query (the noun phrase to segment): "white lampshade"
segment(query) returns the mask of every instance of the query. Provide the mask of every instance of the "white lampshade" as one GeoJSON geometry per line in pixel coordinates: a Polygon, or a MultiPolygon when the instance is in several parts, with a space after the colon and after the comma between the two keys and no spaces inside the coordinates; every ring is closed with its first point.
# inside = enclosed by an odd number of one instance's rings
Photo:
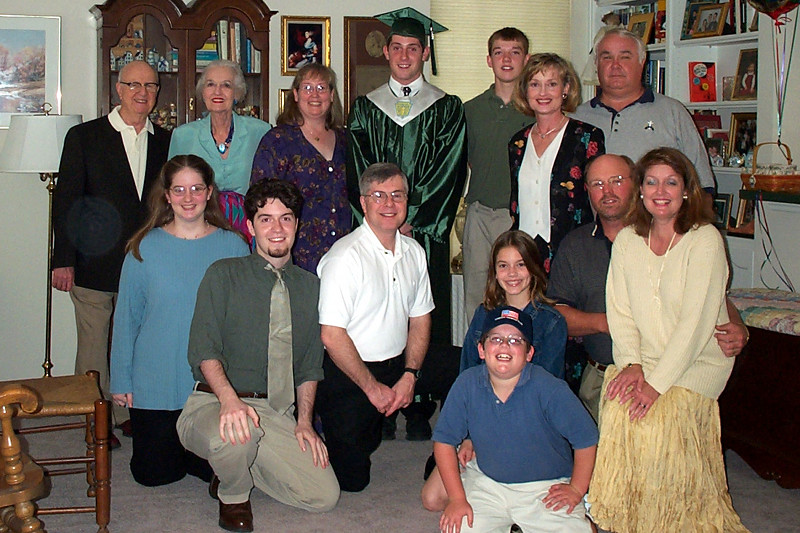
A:
{"type": "Polygon", "coordinates": [[[46,173],[58,171],[64,140],[68,130],[82,121],[81,115],[61,115],[27,114],[25,115],[12,115],[4,146],[0,156],[0,171],[19,173],[46,173]]]}

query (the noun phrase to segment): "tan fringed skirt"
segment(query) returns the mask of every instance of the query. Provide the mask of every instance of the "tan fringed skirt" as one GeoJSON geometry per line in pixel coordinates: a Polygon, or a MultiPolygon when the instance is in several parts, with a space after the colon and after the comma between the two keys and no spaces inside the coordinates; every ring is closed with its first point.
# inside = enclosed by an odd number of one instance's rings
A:
{"type": "MultiPolygon", "coordinates": [[[[617,400],[600,402],[600,437],[595,467],[589,490],[590,514],[601,528],[618,533],[695,532],[712,533],[747,532],[734,509],[728,492],[720,439],[720,421],[717,401],[681,387],[672,387],[656,401],[644,419],[631,423],[628,413],[629,402],[621,406],[617,400]]],[[[602,393],[604,398],[608,382],[619,373],[613,364],[606,370],[602,393]]]]}

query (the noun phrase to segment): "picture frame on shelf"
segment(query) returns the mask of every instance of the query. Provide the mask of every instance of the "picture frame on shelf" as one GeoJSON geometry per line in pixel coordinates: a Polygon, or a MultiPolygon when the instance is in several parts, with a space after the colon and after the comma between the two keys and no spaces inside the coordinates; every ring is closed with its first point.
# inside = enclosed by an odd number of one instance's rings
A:
{"type": "Polygon", "coordinates": [[[692,39],[706,37],[718,36],[722,34],[726,19],[727,13],[729,8],[729,4],[710,4],[708,5],[700,6],[697,15],[694,25],[692,35],[692,39]]]}
{"type": "Polygon", "coordinates": [[[714,220],[714,224],[718,229],[728,229],[731,209],[732,195],[725,193],[718,193],[713,201],[714,220]]]}
{"type": "Polygon", "coordinates": [[[298,16],[285,16],[281,16],[281,75],[292,76],[301,68],[310,63],[319,63],[330,68],[330,17],[298,16]]]}
{"type": "Polygon", "coordinates": [[[758,49],[754,48],[752,49],[743,49],[739,51],[739,56],[731,100],[755,100],[757,96],[758,51],[758,49]]]}
{"type": "Polygon", "coordinates": [[[738,234],[739,233],[752,234],[754,231],[755,201],[739,198],[737,213],[734,228],[738,234]]]}
{"type": "Polygon", "coordinates": [[[293,92],[291,88],[287,89],[278,89],[278,111],[276,117],[282,114],[285,108],[286,103],[289,98],[293,98],[293,92]]]}
{"type": "Polygon", "coordinates": [[[704,139],[704,143],[712,166],[717,167],[724,166],[726,151],[725,140],[721,138],[712,138],[714,137],[704,139]]]}
{"type": "Polygon", "coordinates": [[[757,113],[732,113],[730,121],[729,140],[729,145],[728,154],[731,155],[735,153],[745,156],[749,151],[755,147],[756,141],[757,113]]]}
{"type": "Polygon", "coordinates": [[[344,87],[343,104],[346,117],[357,96],[365,95],[387,82],[391,74],[388,64],[383,54],[383,48],[386,44],[390,27],[381,21],[371,17],[345,17],[344,18],[344,87]]]}
{"type": "Polygon", "coordinates": [[[9,96],[0,99],[0,129],[8,129],[12,114],[29,114],[42,113],[44,104],[50,104],[54,114],[61,114],[60,59],[61,17],[52,16],[0,15],[0,48],[4,48],[9,53],[0,70],[4,83],[3,92],[9,96]]]}
{"type": "Polygon", "coordinates": [[[645,44],[649,43],[653,28],[654,16],[656,15],[652,12],[647,13],[640,13],[632,14],[629,19],[627,29],[641,38],[645,44]]]}
{"type": "Polygon", "coordinates": [[[687,1],[685,8],[684,17],[680,39],[685,40],[692,39],[697,16],[701,7],[709,5],[717,5],[713,0],[701,0],[699,1],[687,1]]]}

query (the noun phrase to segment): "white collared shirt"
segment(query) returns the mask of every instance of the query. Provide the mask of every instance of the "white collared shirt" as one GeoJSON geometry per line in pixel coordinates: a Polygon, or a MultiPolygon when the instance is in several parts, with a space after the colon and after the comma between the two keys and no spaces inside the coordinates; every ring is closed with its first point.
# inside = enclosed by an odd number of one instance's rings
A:
{"type": "Polygon", "coordinates": [[[421,74],[420,76],[408,85],[403,85],[390,76],[388,84],[390,89],[395,96],[402,98],[403,94],[402,87],[410,87],[411,91],[410,96],[414,96],[420,91],[424,84],[424,78],[421,74]]]}
{"type": "Polygon", "coordinates": [[[320,324],[343,328],[347,331],[363,361],[383,361],[401,354],[407,345],[409,318],[425,315],[434,309],[424,250],[415,240],[397,233],[394,253],[383,246],[366,221],[361,226],[335,243],[322,258],[317,269],[321,282],[318,308],[320,324]]]}
{"type": "Polygon", "coordinates": [[[152,123],[147,119],[144,128],[137,134],[134,127],[125,123],[119,112],[120,106],[118,106],[108,114],[108,119],[113,128],[121,134],[124,147],[139,197],[141,200],[146,170],[148,143],[148,134],[154,134],[154,129],[152,123]]]}
{"type": "Polygon", "coordinates": [[[536,126],[532,127],[527,140],[527,145],[519,171],[518,188],[519,220],[519,229],[534,237],[538,234],[549,244],[551,235],[550,188],[552,169],[561,144],[568,120],[567,120],[540,157],[536,152],[532,138],[536,133],[536,126]]]}

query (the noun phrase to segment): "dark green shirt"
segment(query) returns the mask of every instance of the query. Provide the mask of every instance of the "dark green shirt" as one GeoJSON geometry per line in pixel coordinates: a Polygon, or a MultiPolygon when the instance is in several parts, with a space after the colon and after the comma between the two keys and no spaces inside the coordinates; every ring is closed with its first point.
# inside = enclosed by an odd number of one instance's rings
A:
{"type": "MultiPolygon", "coordinates": [[[[269,321],[271,290],[277,278],[275,273],[267,268],[267,261],[256,252],[246,257],[219,260],[209,267],[200,285],[189,337],[188,360],[196,380],[206,383],[199,366],[203,360],[215,359],[220,361],[233,388],[241,392],[267,393],[267,368],[269,341],[269,321]]],[[[318,381],[323,379],[322,363],[323,349],[320,337],[317,305],[319,293],[319,279],[314,275],[290,263],[283,268],[283,277],[289,292],[292,320],[293,375],[295,388],[307,381],[318,381]]]]}
{"type": "Polygon", "coordinates": [[[466,198],[467,203],[477,201],[486,206],[495,209],[508,207],[511,187],[508,151],[508,144],[512,136],[523,128],[534,122],[534,118],[520,113],[511,103],[506,104],[495,95],[493,83],[486,91],[467,102],[464,106],[467,123],[468,139],[468,159],[471,169],[469,188],[466,198]]]}

